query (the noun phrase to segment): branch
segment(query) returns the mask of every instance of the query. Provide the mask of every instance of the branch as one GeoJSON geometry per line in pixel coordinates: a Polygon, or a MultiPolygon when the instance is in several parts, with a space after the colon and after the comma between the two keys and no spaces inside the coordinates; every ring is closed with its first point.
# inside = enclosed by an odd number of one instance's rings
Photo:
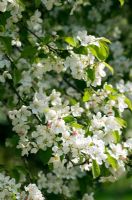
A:
{"type": "MultiPolygon", "coordinates": [[[[29,106],[26,101],[22,98],[14,86],[12,81],[11,80],[7,78],[7,82],[9,85],[12,91],[16,94],[18,98],[24,105],[29,106]]],[[[37,120],[40,124],[44,125],[46,124],[43,124],[41,120],[36,114],[32,113],[33,115],[37,120]]],[[[6,55],[6,56],[11,63],[15,66],[14,62],[10,59],[8,55],[6,55]]],[[[28,109],[32,112],[32,111],[29,107],[28,109]]]]}
{"type": "Polygon", "coordinates": [[[68,85],[74,89],[78,92],[82,94],[83,96],[83,92],[73,84],[69,81],[68,81],[66,77],[63,76],[63,79],[67,84],[68,85]]]}

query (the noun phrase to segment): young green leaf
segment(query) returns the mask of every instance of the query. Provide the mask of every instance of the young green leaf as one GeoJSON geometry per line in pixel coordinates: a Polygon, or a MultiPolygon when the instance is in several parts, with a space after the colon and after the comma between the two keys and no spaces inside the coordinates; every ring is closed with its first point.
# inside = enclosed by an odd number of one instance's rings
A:
{"type": "Polygon", "coordinates": [[[88,47],[90,51],[97,59],[101,61],[105,61],[108,56],[109,52],[109,49],[106,43],[107,42],[101,41],[99,41],[99,46],[93,45],[89,45],[88,47]]]}
{"type": "Polygon", "coordinates": [[[116,159],[114,158],[109,154],[107,154],[107,159],[108,163],[112,166],[113,169],[117,169],[118,165],[116,159]]]}
{"type": "Polygon", "coordinates": [[[83,125],[79,124],[76,122],[71,122],[70,126],[71,125],[73,127],[78,129],[83,128],[83,125]]]}
{"type": "Polygon", "coordinates": [[[110,85],[107,84],[104,86],[105,90],[109,91],[113,93],[116,93],[116,90],[110,85]]]}
{"type": "Polygon", "coordinates": [[[123,119],[118,117],[116,117],[116,121],[123,127],[125,128],[127,126],[127,122],[123,119]]]}
{"type": "Polygon", "coordinates": [[[101,40],[108,43],[110,43],[112,42],[108,39],[104,37],[101,37],[101,40]]]}
{"type": "Polygon", "coordinates": [[[63,118],[66,123],[69,123],[75,121],[74,117],[72,115],[68,115],[70,116],[67,116],[63,118]]]}
{"type": "Polygon", "coordinates": [[[125,1],[126,0],[119,0],[119,1],[122,7],[124,5],[125,1]]]}
{"type": "Polygon", "coordinates": [[[74,38],[70,37],[65,37],[64,40],[65,42],[74,47],[76,47],[77,43],[77,42],[74,38]]]}
{"type": "Polygon", "coordinates": [[[125,97],[125,102],[128,106],[128,107],[132,112],[132,102],[129,98],[125,97]]]}
{"type": "Polygon", "coordinates": [[[114,74],[114,70],[113,67],[108,64],[109,63],[103,62],[106,67],[110,70],[112,74],[114,74]]]}
{"type": "Polygon", "coordinates": [[[113,131],[112,134],[114,138],[115,142],[116,143],[120,142],[120,135],[118,131],[113,131]]]}
{"type": "Polygon", "coordinates": [[[83,98],[83,102],[85,102],[89,101],[89,98],[90,100],[91,95],[90,91],[86,90],[85,90],[83,98]]]}
{"type": "Polygon", "coordinates": [[[97,178],[100,174],[100,168],[96,160],[93,160],[92,163],[92,170],[93,178],[97,178]]]}

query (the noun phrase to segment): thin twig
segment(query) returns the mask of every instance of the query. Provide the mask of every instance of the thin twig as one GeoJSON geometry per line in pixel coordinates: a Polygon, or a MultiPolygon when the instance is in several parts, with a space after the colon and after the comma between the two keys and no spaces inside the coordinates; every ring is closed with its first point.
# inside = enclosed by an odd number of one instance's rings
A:
{"type": "MultiPolygon", "coordinates": [[[[18,98],[24,105],[28,106],[27,102],[22,98],[14,86],[12,81],[9,79],[7,79],[7,83],[8,83],[12,91],[16,94],[18,98]]],[[[43,124],[41,120],[36,114],[32,113],[35,118],[37,119],[40,124],[43,124]]],[[[12,64],[14,64],[14,67],[15,65],[12,60],[10,59],[9,58],[7,55],[6,56],[12,64]]],[[[32,111],[29,107],[28,109],[32,112],[32,111]]],[[[44,123],[44,125],[45,125],[45,124],[44,123]]]]}
{"type": "Polygon", "coordinates": [[[73,84],[69,81],[68,81],[66,77],[63,77],[63,79],[67,84],[68,85],[74,89],[78,92],[82,94],[83,96],[83,92],[73,84]]]}

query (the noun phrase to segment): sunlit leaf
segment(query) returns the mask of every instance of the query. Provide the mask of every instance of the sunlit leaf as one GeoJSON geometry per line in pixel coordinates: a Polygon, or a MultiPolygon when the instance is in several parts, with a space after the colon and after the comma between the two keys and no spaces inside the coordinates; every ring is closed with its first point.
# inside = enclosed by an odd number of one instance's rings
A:
{"type": "Polygon", "coordinates": [[[96,160],[92,160],[92,170],[93,178],[97,178],[100,174],[100,168],[96,160]]]}

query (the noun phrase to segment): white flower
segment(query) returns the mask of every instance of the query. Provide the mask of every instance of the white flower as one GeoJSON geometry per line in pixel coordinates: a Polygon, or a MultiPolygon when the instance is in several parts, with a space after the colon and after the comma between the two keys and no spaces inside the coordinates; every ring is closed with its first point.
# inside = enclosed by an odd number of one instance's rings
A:
{"type": "Polygon", "coordinates": [[[8,68],[10,67],[10,60],[9,62],[6,58],[5,59],[3,55],[0,55],[0,69],[5,67],[8,68]]]}
{"type": "Polygon", "coordinates": [[[125,97],[120,96],[119,98],[118,96],[118,107],[120,112],[123,112],[125,108],[128,108],[128,106],[125,102],[125,97]]]}
{"type": "Polygon", "coordinates": [[[81,115],[84,111],[84,109],[79,106],[79,103],[78,103],[73,106],[71,106],[71,111],[73,115],[73,116],[78,117],[76,116],[81,116],[81,115]]]}
{"type": "Polygon", "coordinates": [[[51,95],[50,93],[50,97],[49,97],[52,105],[54,106],[61,105],[61,100],[60,95],[62,95],[58,92],[55,92],[57,91],[53,89],[51,95]]]}
{"type": "Polygon", "coordinates": [[[121,158],[122,161],[122,159],[126,159],[128,153],[126,149],[123,149],[122,145],[120,144],[115,145],[117,144],[110,144],[111,152],[110,150],[110,155],[115,158],[116,158],[119,162],[121,158]]]}
{"type": "Polygon", "coordinates": [[[60,5],[59,4],[58,0],[41,0],[44,5],[46,6],[47,10],[51,10],[52,9],[54,4],[56,5],[60,5]]]}
{"type": "Polygon", "coordinates": [[[0,199],[4,200],[7,199],[12,199],[13,194],[15,197],[19,197],[19,198],[15,198],[17,199],[21,199],[20,198],[19,188],[20,190],[21,184],[16,184],[16,182],[14,178],[10,178],[10,177],[5,175],[4,171],[3,173],[0,173],[0,199]]]}
{"type": "Polygon", "coordinates": [[[21,42],[18,40],[12,40],[12,45],[14,46],[21,47],[21,42]]]}
{"type": "Polygon", "coordinates": [[[1,12],[5,12],[7,7],[7,1],[6,0],[1,2],[0,3],[0,10],[1,12]]]}
{"type": "Polygon", "coordinates": [[[132,149],[132,138],[129,138],[129,140],[128,138],[124,144],[124,147],[127,147],[129,151],[130,150],[132,149]]]}
{"type": "Polygon", "coordinates": [[[114,182],[118,179],[112,175],[111,175],[107,177],[101,177],[99,181],[104,183],[105,182],[114,182]]]}
{"type": "Polygon", "coordinates": [[[66,131],[66,126],[64,120],[60,119],[57,119],[56,121],[55,119],[53,123],[51,123],[51,127],[50,129],[54,134],[58,134],[60,133],[64,134],[62,133],[66,131]]]}
{"type": "Polygon", "coordinates": [[[42,195],[41,191],[37,188],[36,184],[30,184],[26,187],[25,188],[25,192],[26,190],[29,194],[28,195],[28,200],[32,199],[33,200],[44,200],[45,199],[42,195]]]}
{"type": "Polygon", "coordinates": [[[122,93],[126,92],[125,91],[125,87],[124,80],[120,80],[116,85],[117,89],[122,93]]]}
{"type": "Polygon", "coordinates": [[[95,79],[93,83],[92,84],[93,86],[97,86],[101,85],[102,76],[103,77],[107,76],[106,75],[106,72],[104,71],[105,65],[102,63],[100,63],[96,66],[95,71],[95,79]]]}
{"type": "Polygon", "coordinates": [[[85,31],[79,31],[77,35],[77,39],[80,41],[82,46],[87,46],[89,44],[93,44],[99,46],[98,39],[94,37],[96,36],[88,35],[87,36],[87,31],[83,30],[85,31]]]}
{"type": "Polygon", "coordinates": [[[120,131],[121,127],[121,125],[117,122],[115,117],[113,116],[109,116],[105,118],[104,117],[105,125],[105,131],[108,132],[114,130],[120,131]]]}
{"type": "Polygon", "coordinates": [[[84,194],[83,198],[81,199],[84,200],[94,200],[93,194],[94,195],[93,193],[89,194],[84,194]]]}
{"type": "Polygon", "coordinates": [[[48,109],[48,100],[47,96],[43,93],[44,94],[40,93],[35,93],[33,103],[31,103],[30,107],[33,113],[35,114],[40,113],[44,113],[44,111],[48,109]]]}

